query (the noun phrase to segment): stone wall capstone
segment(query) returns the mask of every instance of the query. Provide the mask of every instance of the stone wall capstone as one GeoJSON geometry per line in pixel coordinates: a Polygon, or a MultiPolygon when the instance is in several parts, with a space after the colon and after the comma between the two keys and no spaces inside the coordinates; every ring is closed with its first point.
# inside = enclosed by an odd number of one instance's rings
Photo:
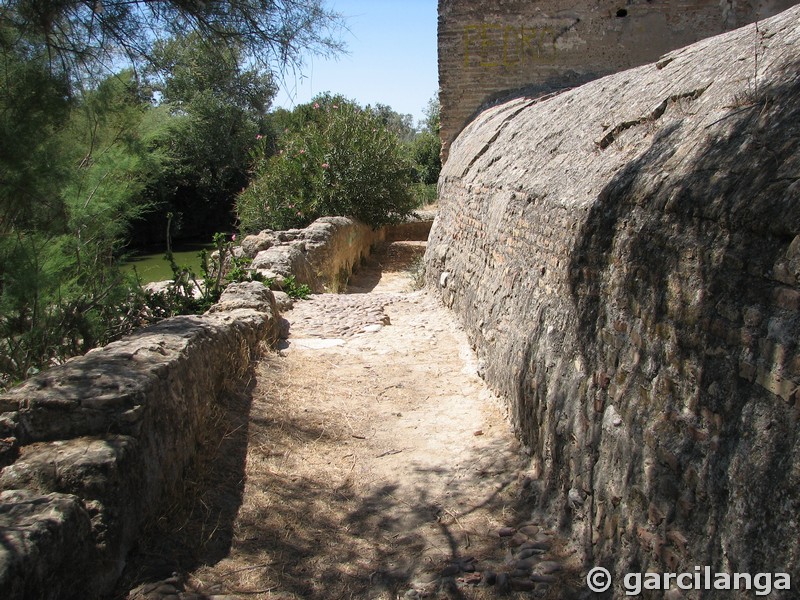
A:
{"type": "Polygon", "coordinates": [[[558,0],[505,0],[498,2],[479,0],[439,0],[438,44],[441,115],[441,133],[445,158],[451,142],[480,108],[514,92],[537,96],[583,83],[601,76],[654,61],[668,51],[773,15],[795,4],[795,0],[687,0],[680,2],[661,0],[599,0],[564,3],[558,0]]]}
{"type": "MultiPolygon", "coordinates": [[[[58,600],[99,597],[113,585],[125,565],[126,556],[142,527],[178,489],[184,473],[194,459],[200,434],[209,424],[211,408],[222,390],[247,370],[260,343],[274,343],[283,333],[275,296],[289,309],[292,302],[284,292],[271,292],[260,282],[229,284],[219,300],[205,315],[174,317],[56,367],[0,396],[0,598],[58,600]]],[[[252,268],[280,281],[290,276],[318,291],[342,285],[355,267],[382,241],[426,237],[434,215],[425,212],[397,225],[375,230],[348,217],[322,217],[303,230],[264,231],[244,239],[236,254],[254,259],[252,268]]],[[[163,281],[155,290],[171,284],[163,281]]]]}
{"type": "MultiPolygon", "coordinates": [[[[570,533],[586,564],[607,566],[615,577],[614,597],[623,597],[622,575],[628,572],[693,572],[696,564],[727,573],[789,573],[795,588],[800,582],[800,136],[800,5],[777,16],[667,54],[655,63],[603,78],[547,99],[516,99],[484,111],[456,138],[440,179],[440,205],[426,254],[428,284],[459,314],[477,351],[481,375],[505,400],[520,437],[530,448],[536,481],[529,490],[540,506],[558,516],[562,531],[570,533]]],[[[696,597],[754,597],[744,592],[700,591],[696,597]]],[[[770,598],[794,598],[793,592],[775,591],[770,598]]]]}

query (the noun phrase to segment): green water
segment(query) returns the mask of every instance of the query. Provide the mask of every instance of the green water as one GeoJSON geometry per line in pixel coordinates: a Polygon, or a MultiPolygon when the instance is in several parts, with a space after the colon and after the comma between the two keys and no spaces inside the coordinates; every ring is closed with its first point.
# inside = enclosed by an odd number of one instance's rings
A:
{"type": "MultiPolygon", "coordinates": [[[[158,253],[148,254],[138,254],[127,259],[123,266],[123,270],[130,271],[136,270],[143,283],[173,279],[173,275],[169,264],[164,258],[164,251],[158,253]]],[[[200,253],[204,248],[210,253],[214,248],[213,244],[198,244],[183,244],[175,248],[173,252],[174,259],[179,266],[185,266],[190,268],[200,277],[200,253]]]]}

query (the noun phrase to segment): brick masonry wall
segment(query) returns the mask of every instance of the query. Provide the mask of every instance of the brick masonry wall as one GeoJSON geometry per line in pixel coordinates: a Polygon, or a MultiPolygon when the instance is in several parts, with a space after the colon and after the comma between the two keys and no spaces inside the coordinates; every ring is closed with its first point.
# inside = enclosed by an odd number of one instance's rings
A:
{"type": "Polygon", "coordinates": [[[442,135],[445,157],[451,142],[482,106],[519,91],[537,96],[553,90],[576,85],[604,75],[654,61],[668,51],[772,15],[795,4],[795,0],[687,0],[680,2],[661,0],[597,0],[566,3],[558,0],[439,0],[438,47],[442,135]]]}
{"type": "MultiPolygon", "coordinates": [[[[623,597],[622,574],[629,572],[693,572],[695,565],[708,565],[715,571],[789,573],[795,590],[800,578],[800,348],[800,9],[800,5],[769,20],[670,53],[656,63],[602,78],[544,101],[518,98],[483,111],[454,142],[440,180],[440,210],[426,252],[427,282],[461,318],[477,352],[481,375],[506,401],[511,418],[532,456],[531,498],[569,532],[587,565],[604,565],[617,577],[613,597],[623,597]]],[[[687,598],[745,598],[745,593],[711,592],[687,598]]],[[[774,592],[771,598],[796,598],[796,592],[774,592]]]]}

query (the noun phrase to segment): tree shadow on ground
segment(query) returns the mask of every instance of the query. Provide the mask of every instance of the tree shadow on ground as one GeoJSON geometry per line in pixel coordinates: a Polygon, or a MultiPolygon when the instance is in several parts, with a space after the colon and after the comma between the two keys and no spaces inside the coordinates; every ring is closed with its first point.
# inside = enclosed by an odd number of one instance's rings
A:
{"type": "MultiPolygon", "coordinates": [[[[377,481],[365,492],[361,481],[354,477],[342,480],[322,471],[316,465],[310,468],[250,469],[248,485],[264,491],[241,508],[237,522],[236,560],[223,570],[215,569],[211,577],[216,580],[206,591],[237,593],[271,590],[272,597],[313,599],[348,598],[394,598],[408,590],[421,576],[423,581],[433,581],[447,565],[467,558],[475,551],[486,552],[484,539],[490,536],[489,529],[475,530],[469,516],[482,510],[509,511],[509,496],[514,480],[511,474],[483,497],[466,497],[457,491],[445,500],[427,488],[425,480],[450,476],[416,464],[412,470],[420,477],[411,490],[402,488],[408,483],[390,479],[377,481]],[[250,569],[246,577],[235,578],[236,569],[250,569]]],[[[336,445],[342,440],[339,433],[308,425],[301,418],[273,419],[250,440],[257,445],[260,433],[274,440],[276,435],[294,439],[308,451],[308,445],[336,445]]],[[[453,581],[433,582],[436,591],[450,598],[467,598],[453,581]]],[[[280,458],[280,447],[262,456],[266,459],[280,458]]],[[[476,472],[474,478],[490,476],[476,472]]],[[[196,577],[204,579],[206,574],[199,572],[196,577]]],[[[509,474],[515,472],[508,463],[509,474]]]]}
{"type": "MultiPolygon", "coordinates": [[[[196,600],[222,594],[255,598],[326,600],[337,598],[397,598],[413,586],[428,585],[434,598],[496,598],[497,590],[457,585],[456,575],[441,577],[443,568],[475,557],[479,569],[503,567],[509,542],[496,536],[496,527],[529,519],[531,505],[517,479],[525,457],[499,439],[459,459],[459,472],[411,461],[410,478],[387,476],[367,482],[357,475],[342,477],[342,453],[347,467],[350,432],[344,423],[324,422],[283,398],[278,386],[265,396],[263,386],[251,384],[226,397],[215,434],[206,438],[195,470],[187,474],[185,498],[175,500],[152,525],[132,557],[124,579],[114,598],[122,598],[138,586],[130,598],[160,598],[155,587],[166,579],[196,600]],[[249,490],[244,497],[245,479],[249,490]]],[[[258,377],[281,377],[267,365],[258,377]]],[[[508,597],[528,597],[515,592],[508,597]]]]}

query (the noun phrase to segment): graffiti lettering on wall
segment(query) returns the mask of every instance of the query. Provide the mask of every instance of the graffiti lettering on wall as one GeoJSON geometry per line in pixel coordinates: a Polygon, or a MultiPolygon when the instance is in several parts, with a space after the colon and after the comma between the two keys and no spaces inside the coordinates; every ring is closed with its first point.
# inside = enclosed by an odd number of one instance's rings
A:
{"type": "Polygon", "coordinates": [[[463,35],[464,61],[465,66],[498,67],[511,67],[539,61],[555,54],[559,38],[575,26],[577,20],[564,27],[512,25],[487,23],[468,25],[464,28],[463,35]]]}

